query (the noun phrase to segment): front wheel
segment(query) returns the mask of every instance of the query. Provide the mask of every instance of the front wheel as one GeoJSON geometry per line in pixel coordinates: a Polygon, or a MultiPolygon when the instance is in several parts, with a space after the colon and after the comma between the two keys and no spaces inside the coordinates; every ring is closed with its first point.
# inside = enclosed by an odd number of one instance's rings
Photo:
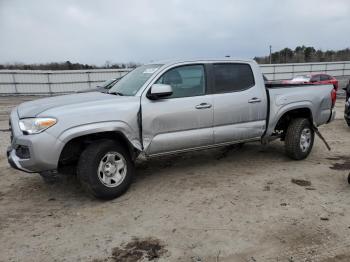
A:
{"type": "Polygon", "coordinates": [[[312,149],[314,141],[314,131],[311,124],[309,120],[305,118],[296,118],[298,119],[293,119],[288,127],[286,132],[285,143],[286,154],[291,158],[295,160],[300,160],[304,159],[308,156],[312,149]]]}
{"type": "Polygon", "coordinates": [[[127,150],[117,142],[110,140],[104,140],[95,142],[87,147],[82,153],[78,162],[77,175],[82,184],[85,189],[97,198],[106,199],[113,199],[123,194],[130,186],[134,173],[134,165],[127,150]]]}

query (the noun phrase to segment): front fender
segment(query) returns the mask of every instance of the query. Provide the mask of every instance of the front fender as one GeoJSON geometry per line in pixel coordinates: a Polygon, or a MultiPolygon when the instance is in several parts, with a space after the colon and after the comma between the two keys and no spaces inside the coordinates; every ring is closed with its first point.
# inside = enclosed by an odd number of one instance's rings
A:
{"type": "Polygon", "coordinates": [[[71,140],[78,137],[86,135],[104,132],[114,131],[122,133],[129,141],[135,148],[141,151],[142,150],[141,143],[139,137],[138,131],[133,128],[126,123],[121,121],[107,121],[105,122],[91,123],[78,126],[72,127],[66,130],[59,135],[58,138],[62,143],[64,145],[71,140]]]}

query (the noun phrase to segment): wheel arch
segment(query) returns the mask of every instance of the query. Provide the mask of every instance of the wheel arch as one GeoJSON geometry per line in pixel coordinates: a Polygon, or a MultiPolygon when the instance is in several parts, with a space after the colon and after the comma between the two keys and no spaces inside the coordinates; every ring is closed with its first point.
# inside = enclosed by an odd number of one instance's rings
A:
{"type": "Polygon", "coordinates": [[[307,107],[299,107],[301,108],[297,108],[291,109],[285,112],[281,115],[276,123],[275,128],[274,126],[274,131],[285,131],[289,124],[292,119],[299,118],[306,118],[311,122],[309,123],[313,124],[313,115],[311,109],[307,107]]]}
{"type": "Polygon", "coordinates": [[[90,129],[78,127],[80,131],[83,130],[82,132],[74,132],[71,130],[67,131],[67,133],[61,136],[61,140],[63,145],[59,153],[58,162],[57,166],[59,167],[68,163],[77,161],[82,151],[90,144],[99,140],[112,140],[117,141],[123,145],[128,151],[134,161],[141,151],[141,145],[138,139],[132,136],[133,133],[128,130],[128,132],[119,129],[114,127],[106,128],[96,128],[96,125],[95,128],[90,128],[90,129]]]}

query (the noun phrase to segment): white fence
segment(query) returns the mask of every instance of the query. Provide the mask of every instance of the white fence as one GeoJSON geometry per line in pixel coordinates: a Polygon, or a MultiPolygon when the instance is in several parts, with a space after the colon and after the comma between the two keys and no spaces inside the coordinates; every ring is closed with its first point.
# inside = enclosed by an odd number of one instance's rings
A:
{"type": "MultiPolygon", "coordinates": [[[[0,70],[0,94],[44,94],[67,93],[89,88],[92,88],[106,80],[122,76],[130,70],[126,69],[99,69],[97,70],[81,70],[59,71],[24,70],[0,70]]],[[[315,72],[324,72],[339,78],[346,76],[350,76],[350,61],[343,61],[341,62],[313,63],[279,64],[267,64],[261,65],[262,71],[269,80],[278,80],[289,79],[298,74],[305,74],[315,72]]]]}
{"type": "Polygon", "coordinates": [[[100,69],[94,70],[75,70],[53,71],[31,70],[0,70],[0,94],[43,94],[66,93],[73,92],[84,89],[95,87],[106,80],[123,76],[130,70],[128,69],[112,69],[110,70],[100,69]]]}
{"type": "Polygon", "coordinates": [[[342,61],[340,62],[331,62],[305,63],[283,64],[265,64],[261,65],[262,71],[265,74],[269,80],[282,80],[289,79],[296,75],[302,74],[323,72],[331,75],[335,77],[339,77],[350,76],[350,61],[342,61]]]}

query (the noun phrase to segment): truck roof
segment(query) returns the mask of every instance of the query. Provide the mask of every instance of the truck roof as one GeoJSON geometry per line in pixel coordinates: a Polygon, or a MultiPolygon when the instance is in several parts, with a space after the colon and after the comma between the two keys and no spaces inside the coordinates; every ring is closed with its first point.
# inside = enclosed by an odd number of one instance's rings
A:
{"type": "Polygon", "coordinates": [[[181,63],[191,63],[196,62],[200,63],[213,62],[233,62],[256,63],[255,60],[251,59],[230,58],[229,58],[188,58],[184,59],[171,59],[156,61],[149,63],[146,64],[156,64],[171,65],[181,63]]]}

